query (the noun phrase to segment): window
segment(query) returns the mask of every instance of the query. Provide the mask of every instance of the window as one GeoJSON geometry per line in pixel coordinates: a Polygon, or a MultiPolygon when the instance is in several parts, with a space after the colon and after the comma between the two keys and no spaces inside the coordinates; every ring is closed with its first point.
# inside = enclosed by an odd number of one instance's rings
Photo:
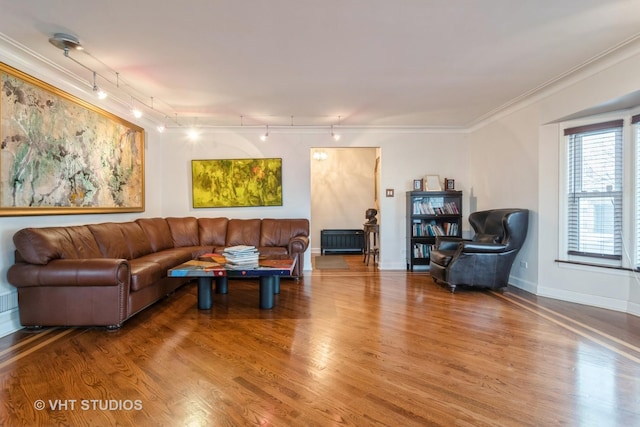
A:
{"type": "Polygon", "coordinates": [[[635,269],[640,269],[640,194],[640,115],[636,115],[631,118],[631,123],[635,125],[635,167],[635,242],[636,246],[635,269]]]}
{"type": "Polygon", "coordinates": [[[623,119],[565,129],[564,133],[567,139],[567,215],[568,225],[567,248],[569,256],[575,256],[614,260],[622,260],[623,180],[623,119]]]}

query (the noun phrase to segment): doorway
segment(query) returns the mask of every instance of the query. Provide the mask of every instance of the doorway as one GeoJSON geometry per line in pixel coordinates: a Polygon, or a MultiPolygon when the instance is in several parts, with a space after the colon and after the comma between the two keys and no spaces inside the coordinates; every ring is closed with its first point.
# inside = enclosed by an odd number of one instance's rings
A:
{"type": "Polygon", "coordinates": [[[365,221],[365,211],[370,208],[378,208],[377,201],[379,186],[379,148],[373,147],[346,147],[344,148],[312,148],[310,155],[310,169],[311,227],[310,231],[312,255],[320,254],[320,234],[322,229],[362,229],[365,221]]]}

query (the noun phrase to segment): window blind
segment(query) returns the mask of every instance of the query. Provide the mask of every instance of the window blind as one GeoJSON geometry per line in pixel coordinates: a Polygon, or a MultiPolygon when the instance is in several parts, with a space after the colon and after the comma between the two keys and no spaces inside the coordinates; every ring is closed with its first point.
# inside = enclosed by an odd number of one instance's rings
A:
{"type": "MultiPolygon", "coordinates": [[[[636,250],[635,269],[640,269],[640,126],[635,126],[635,145],[636,149],[635,151],[636,155],[635,160],[636,161],[635,168],[635,186],[634,188],[636,205],[635,210],[636,250]]],[[[638,125],[640,122],[640,115],[634,115],[631,120],[632,124],[638,125]]]]}
{"type": "Polygon", "coordinates": [[[568,254],[575,255],[622,260],[622,193],[623,159],[622,120],[606,122],[566,129],[564,133],[567,138],[567,164],[568,240],[568,254]]]}

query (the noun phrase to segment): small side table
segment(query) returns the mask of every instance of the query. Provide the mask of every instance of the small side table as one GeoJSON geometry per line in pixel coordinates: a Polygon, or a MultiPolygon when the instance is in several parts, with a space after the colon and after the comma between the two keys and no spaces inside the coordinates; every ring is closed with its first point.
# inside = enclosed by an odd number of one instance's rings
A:
{"type": "Polygon", "coordinates": [[[370,259],[373,256],[373,262],[376,266],[378,262],[379,249],[378,245],[379,233],[379,224],[363,224],[364,228],[364,261],[368,267],[370,259]]]}

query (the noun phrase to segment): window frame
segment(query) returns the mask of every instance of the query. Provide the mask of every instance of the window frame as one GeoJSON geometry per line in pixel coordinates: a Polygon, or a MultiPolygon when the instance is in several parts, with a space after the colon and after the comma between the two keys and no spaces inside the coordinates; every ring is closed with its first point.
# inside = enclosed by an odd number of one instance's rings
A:
{"type": "Polygon", "coordinates": [[[640,190],[636,184],[636,163],[640,166],[640,161],[636,162],[636,153],[640,149],[636,141],[640,136],[640,122],[632,126],[631,121],[632,113],[639,114],[640,108],[635,111],[613,112],[605,115],[593,116],[560,123],[559,130],[559,171],[559,234],[558,261],[610,268],[637,269],[640,262],[639,257],[640,235],[640,220],[636,220],[639,210],[637,201],[640,197],[640,190]],[[569,151],[569,139],[565,134],[565,130],[573,128],[614,121],[622,119],[622,218],[621,227],[622,250],[621,259],[612,259],[569,253],[569,220],[568,181],[569,169],[568,165],[569,151]]]}

